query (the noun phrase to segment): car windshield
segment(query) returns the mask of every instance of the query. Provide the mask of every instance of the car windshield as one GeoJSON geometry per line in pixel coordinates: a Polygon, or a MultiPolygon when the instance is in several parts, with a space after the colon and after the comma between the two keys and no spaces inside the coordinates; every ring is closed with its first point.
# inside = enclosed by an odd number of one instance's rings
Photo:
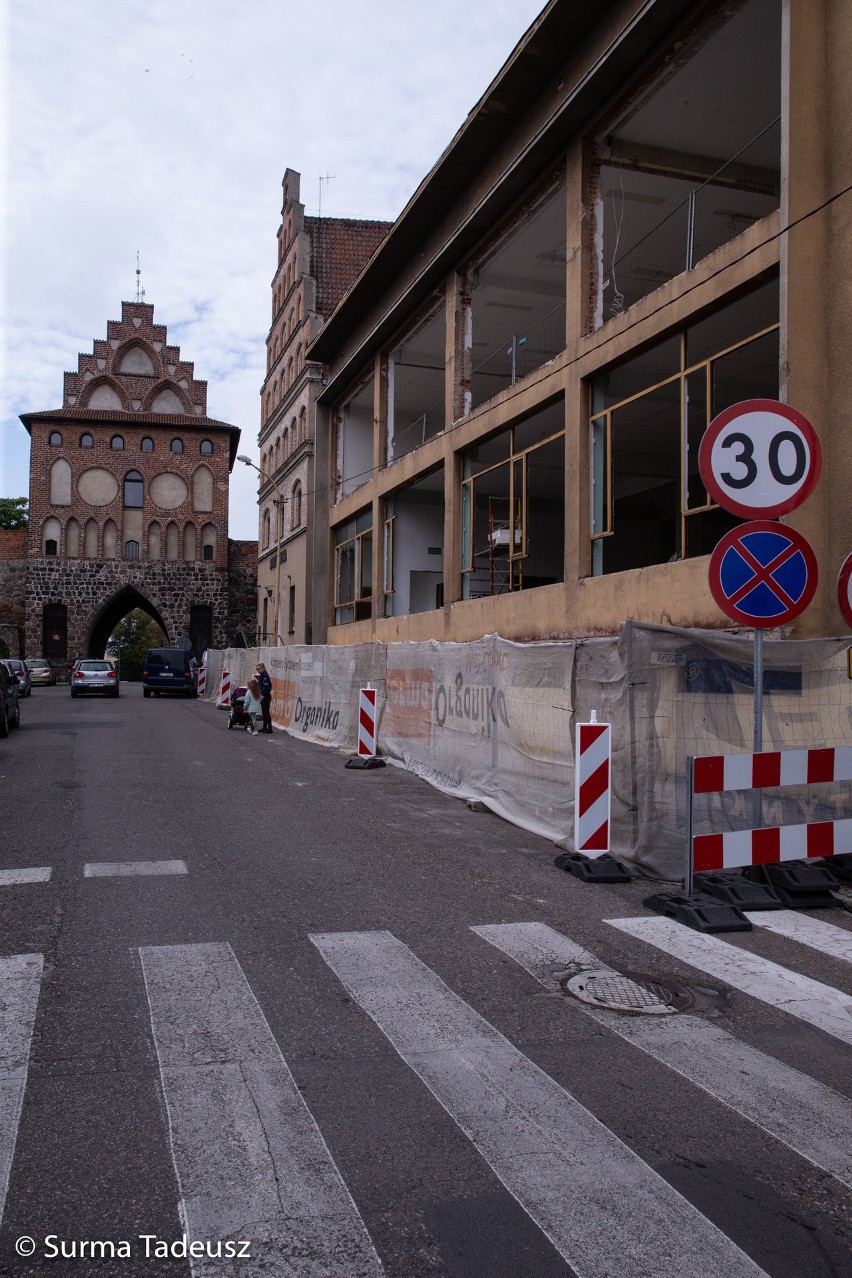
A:
{"type": "Polygon", "coordinates": [[[148,667],[162,666],[180,670],[184,669],[184,652],[177,652],[162,651],[160,652],[150,652],[148,659],[148,667]]]}

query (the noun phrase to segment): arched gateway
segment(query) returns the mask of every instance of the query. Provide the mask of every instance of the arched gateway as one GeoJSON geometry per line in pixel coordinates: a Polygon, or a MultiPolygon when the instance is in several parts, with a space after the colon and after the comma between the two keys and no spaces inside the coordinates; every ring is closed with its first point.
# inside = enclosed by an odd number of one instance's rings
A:
{"type": "Polygon", "coordinates": [[[62,407],[20,416],[31,437],[30,504],[25,566],[24,649],[27,656],[43,655],[59,666],[81,655],[101,656],[113,627],[129,612],[140,607],[160,624],[171,643],[188,636],[196,653],[241,642],[241,634],[254,635],[256,612],[256,543],[228,539],[228,481],[239,443],[239,428],[206,416],[207,383],[194,378],[194,365],[182,359],[179,347],[169,344],[165,326],[153,323],[153,305],[124,302],[120,321],[109,321],[106,340],[95,340],[92,352],[79,354],[77,371],[65,374],[62,407]]]}

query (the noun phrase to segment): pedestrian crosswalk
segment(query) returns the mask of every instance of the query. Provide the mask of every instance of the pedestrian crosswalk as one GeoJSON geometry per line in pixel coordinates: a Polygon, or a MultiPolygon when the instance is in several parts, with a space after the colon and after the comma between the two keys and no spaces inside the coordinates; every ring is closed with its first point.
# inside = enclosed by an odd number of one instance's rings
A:
{"type": "MultiPolygon", "coordinates": [[[[311,932],[303,943],[328,976],[325,998],[339,990],[363,1018],[364,1029],[407,1074],[424,1106],[436,1100],[449,1121],[578,1278],[714,1277],[757,1278],[766,1272],[742,1236],[729,1238],[716,1213],[681,1193],[641,1150],[612,1129],[586,1095],[582,1102],[483,1015],[488,991],[463,997],[406,942],[387,930],[311,932]]],[[[292,1045],[277,1039],[230,943],[143,945],[138,951],[166,1121],[163,1136],[179,1190],[181,1218],[188,1238],[252,1239],[251,1262],[240,1275],[285,1274],[299,1278],[375,1278],[385,1272],[381,1247],[369,1233],[370,1212],[333,1157],[320,1120],[297,1087],[287,1057],[292,1045]]],[[[591,971],[615,974],[618,937],[632,949],[684,965],[773,1008],[818,1049],[820,1042],[852,1044],[852,996],[806,973],[818,954],[845,975],[852,929],[789,911],[760,917],[748,941],[700,935],[659,916],[612,918],[596,928],[593,949],[543,921],[470,923],[458,940],[478,972],[496,950],[551,995],[566,998],[566,1013],[605,1036],[609,1051],[669,1072],[694,1108],[718,1106],[753,1139],[777,1141],[781,1158],[803,1160],[842,1195],[852,1188],[852,1099],[702,1014],[623,1015],[563,996],[566,978],[591,971]],[[792,966],[784,967],[759,953],[763,944],[775,954],[783,943],[792,966]]],[[[0,958],[0,1201],[5,1197],[16,1149],[42,972],[40,954],[0,958]]],[[[191,1261],[193,1278],[220,1278],[221,1261],[200,1255],[191,1261]]],[[[286,973],[277,996],[289,996],[286,973]]]]}

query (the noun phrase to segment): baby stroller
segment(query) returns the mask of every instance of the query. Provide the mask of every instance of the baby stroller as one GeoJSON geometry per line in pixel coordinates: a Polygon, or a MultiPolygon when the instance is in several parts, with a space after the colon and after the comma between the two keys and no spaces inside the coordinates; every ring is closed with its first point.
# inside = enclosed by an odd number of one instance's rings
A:
{"type": "Polygon", "coordinates": [[[228,731],[235,727],[246,729],[250,726],[250,716],[244,709],[244,704],[247,688],[239,687],[233,692],[227,725],[228,731]]]}

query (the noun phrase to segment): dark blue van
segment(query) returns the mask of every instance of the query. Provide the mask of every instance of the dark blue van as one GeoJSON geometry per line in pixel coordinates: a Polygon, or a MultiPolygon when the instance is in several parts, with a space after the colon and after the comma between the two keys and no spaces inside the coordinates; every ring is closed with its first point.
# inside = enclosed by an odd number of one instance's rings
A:
{"type": "Polygon", "coordinates": [[[189,652],[174,648],[160,648],[148,650],[142,673],[143,695],[147,698],[153,693],[158,695],[162,692],[179,694],[188,697],[197,697],[198,671],[197,661],[189,652]]]}

